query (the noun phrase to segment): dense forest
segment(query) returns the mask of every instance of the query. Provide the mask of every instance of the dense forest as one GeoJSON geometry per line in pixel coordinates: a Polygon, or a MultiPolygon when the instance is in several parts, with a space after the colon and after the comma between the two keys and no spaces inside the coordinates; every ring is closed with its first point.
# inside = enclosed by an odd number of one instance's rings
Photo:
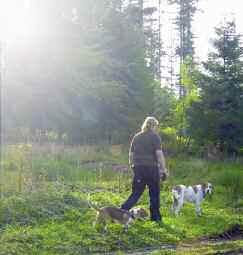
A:
{"type": "MultiPolygon", "coordinates": [[[[180,64],[176,68],[176,81],[173,85],[168,81],[161,86],[161,68],[169,63],[163,63],[163,42],[167,40],[154,25],[153,20],[161,23],[159,15],[163,11],[163,5],[148,7],[144,1],[101,0],[43,1],[32,0],[30,6],[37,30],[31,38],[19,38],[18,43],[3,46],[5,67],[2,74],[2,118],[4,138],[6,142],[53,140],[70,144],[118,144],[128,142],[131,136],[139,127],[146,116],[153,115],[161,121],[161,133],[169,151],[187,150],[191,152],[201,152],[210,146],[225,154],[236,155],[241,151],[243,144],[243,72],[241,38],[233,21],[224,21],[211,36],[213,45],[213,49],[204,63],[195,57],[193,22],[198,10],[198,0],[168,1],[175,9],[174,22],[178,37],[173,51],[180,64]]],[[[24,4],[20,1],[12,1],[19,7],[24,4]]]]}

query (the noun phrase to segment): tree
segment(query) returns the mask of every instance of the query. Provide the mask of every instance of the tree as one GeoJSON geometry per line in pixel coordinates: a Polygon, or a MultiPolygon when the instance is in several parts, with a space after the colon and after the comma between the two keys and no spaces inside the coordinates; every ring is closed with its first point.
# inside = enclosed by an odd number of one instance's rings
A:
{"type": "Polygon", "coordinates": [[[226,23],[215,29],[217,37],[213,41],[214,51],[209,54],[208,59],[203,65],[204,67],[204,71],[201,76],[199,85],[200,89],[200,101],[194,103],[188,113],[188,117],[190,124],[190,131],[195,140],[201,144],[205,144],[212,143],[216,145],[226,152],[231,153],[238,150],[243,144],[243,64],[242,58],[243,54],[243,49],[240,45],[240,35],[236,33],[235,22],[226,22],[226,23]]]}
{"type": "Polygon", "coordinates": [[[7,73],[5,78],[7,85],[4,89],[5,110],[5,130],[9,130],[14,127],[29,127],[33,133],[36,129],[47,130],[53,130],[61,134],[65,132],[73,143],[89,142],[96,143],[101,141],[118,142],[124,141],[143,119],[145,115],[152,112],[152,93],[151,86],[153,78],[146,64],[145,55],[143,30],[139,19],[134,18],[140,14],[132,12],[125,6],[121,0],[72,0],[68,1],[62,0],[42,1],[34,0],[30,2],[35,22],[38,26],[38,37],[30,38],[28,42],[21,41],[17,46],[9,49],[7,59],[7,73]]]}
{"type": "Polygon", "coordinates": [[[154,89],[153,88],[154,96],[154,108],[153,113],[159,120],[161,124],[161,127],[165,128],[174,126],[174,113],[176,109],[176,99],[175,92],[167,87],[161,87],[159,83],[160,82],[155,82],[154,89]]]}
{"type": "MultiPolygon", "coordinates": [[[[182,67],[185,61],[187,61],[187,58],[192,59],[192,64],[194,64],[193,61],[194,53],[193,40],[194,36],[192,32],[192,24],[194,16],[198,8],[197,9],[197,4],[199,0],[169,0],[167,1],[171,4],[175,4],[177,7],[177,15],[175,23],[179,36],[179,44],[176,50],[176,52],[180,59],[180,68],[182,67]]],[[[186,94],[186,90],[183,86],[180,74],[179,75],[179,96],[182,97],[186,94]]]]}
{"type": "Polygon", "coordinates": [[[188,127],[187,112],[194,103],[198,101],[198,78],[200,74],[196,65],[192,64],[192,60],[188,57],[182,65],[180,69],[181,83],[187,92],[185,96],[177,98],[176,106],[173,117],[173,124],[176,128],[178,148],[178,151],[184,151],[189,148],[191,140],[191,136],[188,127]]]}

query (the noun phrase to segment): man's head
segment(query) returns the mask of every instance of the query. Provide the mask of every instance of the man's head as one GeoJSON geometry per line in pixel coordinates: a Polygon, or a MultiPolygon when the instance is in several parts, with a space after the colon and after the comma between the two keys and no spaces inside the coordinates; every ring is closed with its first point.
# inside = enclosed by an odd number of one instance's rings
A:
{"type": "Polygon", "coordinates": [[[148,118],[147,116],[141,128],[142,131],[144,132],[148,130],[153,130],[154,132],[159,125],[159,121],[154,117],[150,116],[148,118]]]}

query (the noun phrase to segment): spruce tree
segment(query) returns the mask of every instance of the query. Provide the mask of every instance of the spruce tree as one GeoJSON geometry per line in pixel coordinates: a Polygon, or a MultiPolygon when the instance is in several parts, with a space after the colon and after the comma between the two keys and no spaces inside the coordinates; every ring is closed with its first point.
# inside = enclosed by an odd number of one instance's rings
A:
{"type": "MultiPolygon", "coordinates": [[[[179,38],[178,42],[178,46],[176,50],[176,54],[179,56],[180,60],[180,73],[181,71],[182,65],[186,62],[188,58],[193,60],[194,54],[194,47],[193,42],[194,36],[192,30],[192,25],[193,19],[195,14],[198,9],[197,4],[199,0],[168,0],[169,4],[171,4],[176,5],[177,9],[177,15],[175,21],[176,28],[178,32],[179,38]]],[[[179,74],[179,96],[181,97],[185,96],[186,92],[186,90],[182,83],[181,74],[179,74]]]]}
{"type": "Polygon", "coordinates": [[[243,49],[240,44],[240,35],[236,33],[235,22],[227,22],[227,23],[215,29],[217,38],[213,40],[214,51],[209,54],[208,59],[204,64],[205,71],[200,80],[200,102],[194,103],[188,115],[190,122],[191,131],[195,139],[203,143],[213,143],[218,146],[226,152],[230,153],[238,151],[243,144],[243,63],[242,59],[243,53],[243,49]]]}

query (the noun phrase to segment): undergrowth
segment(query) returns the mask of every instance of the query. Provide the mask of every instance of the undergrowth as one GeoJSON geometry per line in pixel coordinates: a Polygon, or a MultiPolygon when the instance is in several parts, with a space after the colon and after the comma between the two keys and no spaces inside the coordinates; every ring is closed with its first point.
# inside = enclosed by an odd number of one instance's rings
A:
{"type": "MultiPolygon", "coordinates": [[[[170,178],[161,185],[161,212],[163,216],[163,224],[158,224],[148,220],[142,221],[137,220],[126,233],[120,224],[109,224],[105,233],[93,225],[96,215],[96,211],[90,207],[87,200],[88,196],[97,206],[113,205],[120,206],[130,193],[131,185],[131,172],[112,169],[114,164],[126,164],[124,154],[113,156],[112,152],[108,150],[82,155],[72,152],[70,158],[65,153],[60,157],[49,155],[48,159],[38,153],[34,155],[29,153],[29,148],[22,151],[18,148],[16,153],[12,147],[12,154],[6,154],[4,160],[5,170],[1,171],[0,228],[0,255],[23,254],[53,255],[60,254],[98,254],[118,251],[122,254],[135,249],[159,248],[162,244],[178,244],[186,240],[194,240],[203,236],[208,236],[221,233],[235,224],[243,224],[242,210],[243,182],[242,168],[239,164],[231,162],[209,162],[199,159],[167,159],[170,172],[170,178]],[[192,204],[186,204],[182,210],[182,214],[178,217],[174,217],[170,212],[171,202],[170,190],[173,185],[182,183],[186,185],[200,183],[207,181],[212,182],[215,188],[213,198],[204,200],[202,217],[196,217],[192,204]],[[90,161],[93,164],[87,165],[90,161]]],[[[149,210],[148,199],[148,192],[146,191],[139,201],[139,205],[149,210]]],[[[158,254],[170,254],[165,251],[158,251],[158,254]]],[[[175,255],[175,250],[170,252],[175,255]]]]}

